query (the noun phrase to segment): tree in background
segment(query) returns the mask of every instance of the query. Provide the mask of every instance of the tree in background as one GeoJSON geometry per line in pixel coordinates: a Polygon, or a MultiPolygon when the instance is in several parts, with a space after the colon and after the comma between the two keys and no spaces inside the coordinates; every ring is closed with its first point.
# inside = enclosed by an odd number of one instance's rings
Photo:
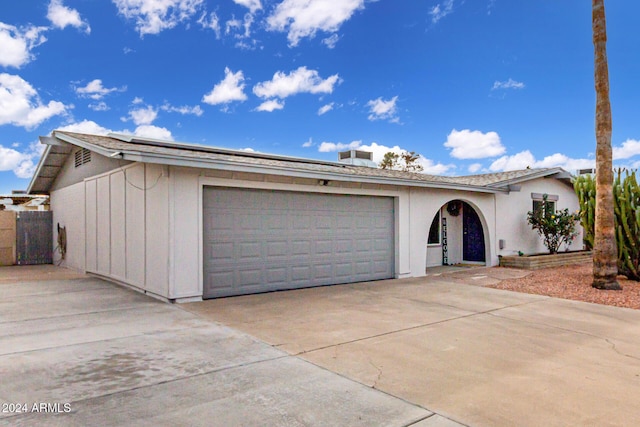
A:
{"type": "Polygon", "coordinates": [[[380,169],[398,170],[406,172],[422,172],[424,167],[417,162],[421,156],[413,151],[410,152],[404,151],[400,153],[389,151],[384,156],[379,165],[380,169]]]}
{"type": "Polygon", "coordinates": [[[617,262],[617,250],[615,236],[614,204],[613,195],[613,173],[611,140],[612,128],[611,109],[609,95],[609,80],[606,47],[607,36],[604,0],[592,0],[592,24],[594,51],[594,75],[596,95],[596,201],[593,258],[593,281],[592,286],[597,289],[618,290],[622,289],[616,278],[618,273],[617,262]]]}

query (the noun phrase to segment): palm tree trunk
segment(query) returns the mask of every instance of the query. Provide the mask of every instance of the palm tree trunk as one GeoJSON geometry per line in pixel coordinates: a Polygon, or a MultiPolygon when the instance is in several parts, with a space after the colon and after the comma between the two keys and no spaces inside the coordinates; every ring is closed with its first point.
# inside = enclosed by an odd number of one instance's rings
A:
{"type": "Polygon", "coordinates": [[[595,86],[597,98],[596,105],[596,203],[593,260],[593,281],[592,286],[599,289],[620,290],[620,286],[616,279],[618,271],[617,266],[617,247],[615,237],[615,223],[614,212],[612,150],[611,142],[612,128],[611,109],[609,95],[609,82],[606,43],[607,39],[604,0],[593,0],[592,7],[592,18],[593,38],[595,57],[595,86]]]}

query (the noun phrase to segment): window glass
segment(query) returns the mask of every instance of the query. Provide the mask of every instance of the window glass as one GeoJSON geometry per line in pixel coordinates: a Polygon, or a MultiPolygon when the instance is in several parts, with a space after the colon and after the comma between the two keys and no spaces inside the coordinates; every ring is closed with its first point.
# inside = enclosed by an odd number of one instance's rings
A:
{"type": "Polygon", "coordinates": [[[546,203],[542,200],[533,200],[533,210],[536,216],[551,215],[555,214],[556,209],[555,201],[547,201],[546,203]]]}
{"type": "Polygon", "coordinates": [[[438,211],[431,224],[429,231],[428,240],[428,244],[440,244],[440,212],[438,211]]]}

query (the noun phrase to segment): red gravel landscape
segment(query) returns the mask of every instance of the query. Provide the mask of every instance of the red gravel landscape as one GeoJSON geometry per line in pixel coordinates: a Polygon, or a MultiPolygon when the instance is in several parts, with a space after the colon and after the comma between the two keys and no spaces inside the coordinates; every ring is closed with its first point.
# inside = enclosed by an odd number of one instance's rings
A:
{"type": "Polygon", "coordinates": [[[488,287],[525,293],[535,294],[567,299],[635,309],[640,309],[640,282],[628,280],[623,276],[618,276],[618,281],[623,287],[623,291],[608,291],[598,290],[592,287],[592,263],[583,264],[535,270],[525,277],[518,279],[509,279],[488,287]]]}

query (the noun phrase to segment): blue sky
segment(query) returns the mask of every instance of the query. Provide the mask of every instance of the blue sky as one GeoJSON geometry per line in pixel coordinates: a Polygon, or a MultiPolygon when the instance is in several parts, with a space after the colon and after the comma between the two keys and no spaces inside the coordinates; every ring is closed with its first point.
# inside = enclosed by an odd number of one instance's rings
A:
{"type": "MultiPolygon", "coordinates": [[[[593,166],[595,93],[593,82],[593,48],[591,38],[591,2],[580,0],[376,0],[28,0],[0,2],[0,194],[26,188],[42,150],[37,138],[59,128],[88,133],[124,132],[178,141],[335,161],[336,151],[357,147],[373,151],[377,161],[390,149],[417,151],[426,173],[460,175],[534,167],[562,166],[569,170],[593,166]]],[[[612,138],[616,166],[640,167],[640,33],[637,29],[640,1],[607,1],[608,47],[614,129],[612,138]]]]}

